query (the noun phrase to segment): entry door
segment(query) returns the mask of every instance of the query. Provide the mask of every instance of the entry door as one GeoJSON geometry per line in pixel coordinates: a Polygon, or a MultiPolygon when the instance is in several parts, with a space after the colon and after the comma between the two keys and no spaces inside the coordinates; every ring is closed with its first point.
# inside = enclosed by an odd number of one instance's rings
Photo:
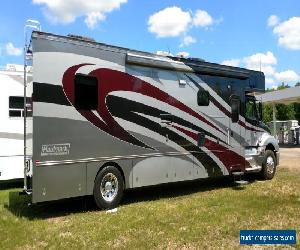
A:
{"type": "Polygon", "coordinates": [[[239,97],[235,95],[233,95],[230,99],[231,113],[231,117],[228,118],[228,123],[229,125],[227,129],[227,140],[228,146],[229,144],[228,151],[229,151],[227,156],[230,160],[230,171],[244,171],[245,167],[244,148],[244,143],[243,136],[245,133],[245,128],[241,125],[240,118],[241,102],[239,97]]]}

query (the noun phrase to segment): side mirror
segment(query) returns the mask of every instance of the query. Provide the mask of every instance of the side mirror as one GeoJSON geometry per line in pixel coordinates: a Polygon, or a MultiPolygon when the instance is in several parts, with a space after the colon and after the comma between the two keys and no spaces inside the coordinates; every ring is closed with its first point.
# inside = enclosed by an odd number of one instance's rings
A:
{"type": "Polygon", "coordinates": [[[263,109],[262,104],[260,101],[258,104],[258,114],[259,118],[258,116],[259,121],[262,121],[263,117],[263,109]]]}

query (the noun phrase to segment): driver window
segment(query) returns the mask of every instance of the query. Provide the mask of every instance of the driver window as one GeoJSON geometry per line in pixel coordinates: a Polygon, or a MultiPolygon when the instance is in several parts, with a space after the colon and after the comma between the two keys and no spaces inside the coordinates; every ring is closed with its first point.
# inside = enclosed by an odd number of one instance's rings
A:
{"type": "Polygon", "coordinates": [[[245,113],[245,117],[252,120],[256,120],[256,105],[254,100],[248,99],[246,101],[245,113]]]}

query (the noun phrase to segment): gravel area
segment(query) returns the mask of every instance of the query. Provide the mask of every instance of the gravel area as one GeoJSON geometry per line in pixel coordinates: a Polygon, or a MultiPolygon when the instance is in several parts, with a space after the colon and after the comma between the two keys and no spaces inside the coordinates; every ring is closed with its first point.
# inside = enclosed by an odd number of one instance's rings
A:
{"type": "Polygon", "coordinates": [[[290,148],[281,147],[280,150],[280,168],[284,168],[288,169],[292,171],[295,171],[300,173],[300,147],[288,147],[290,148]]]}

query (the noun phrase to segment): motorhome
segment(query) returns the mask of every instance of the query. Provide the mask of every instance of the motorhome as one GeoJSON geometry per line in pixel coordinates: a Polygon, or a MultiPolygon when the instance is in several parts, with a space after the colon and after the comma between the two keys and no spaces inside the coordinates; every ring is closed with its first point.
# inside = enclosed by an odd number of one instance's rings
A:
{"type": "Polygon", "coordinates": [[[35,31],[31,35],[31,42],[26,49],[31,55],[33,70],[33,81],[26,84],[26,97],[29,103],[26,107],[25,118],[26,127],[25,140],[25,191],[31,195],[33,203],[56,200],[64,198],[93,195],[96,203],[101,208],[107,209],[119,205],[124,189],[128,189],[167,183],[230,175],[237,176],[250,172],[259,172],[264,179],[273,179],[279,160],[279,148],[277,142],[262,122],[262,107],[260,102],[255,99],[255,94],[265,90],[265,78],[262,72],[210,63],[202,60],[158,55],[105,44],[79,36],[65,36],[35,31]]]}
{"type": "MultiPolygon", "coordinates": [[[[23,141],[24,135],[23,131],[24,125],[23,105],[24,95],[24,65],[8,64],[0,70],[0,120],[1,118],[0,127],[0,182],[11,180],[22,179],[24,176],[24,145],[23,141]]],[[[27,82],[31,82],[30,70],[32,69],[28,66],[27,78],[28,76],[27,82]]]]}

